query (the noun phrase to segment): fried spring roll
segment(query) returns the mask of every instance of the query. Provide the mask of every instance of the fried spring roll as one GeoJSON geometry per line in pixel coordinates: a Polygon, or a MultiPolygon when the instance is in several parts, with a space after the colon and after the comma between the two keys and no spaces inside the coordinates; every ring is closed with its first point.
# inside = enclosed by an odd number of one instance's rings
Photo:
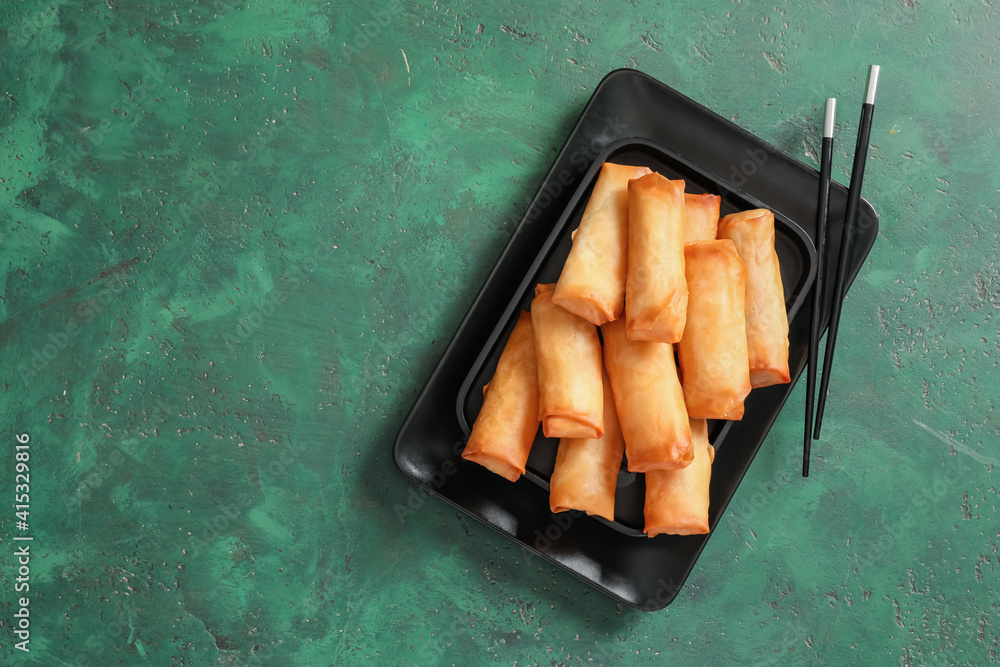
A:
{"type": "Polygon", "coordinates": [[[720,209],[721,197],[713,194],[697,194],[685,193],[685,205],[686,211],[684,244],[695,242],[713,240],[717,239],[717,227],[720,215],[720,209]]]}
{"type": "Polygon", "coordinates": [[[557,284],[553,302],[597,326],[618,318],[624,307],[627,260],[628,236],[627,229],[629,180],[651,173],[649,168],[604,163],[577,230],[573,234],[573,244],[557,284]]]}
{"type": "Polygon", "coordinates": [[[787,314],[778,257],[775,248],[774,214],[765,208],[726,215],[719,223],[718,232],[719,238],[727,238],[733,241],[747,271],[747,284],[745,306],[751,385],[755,388],[790,382],[788,355],[789,347],[787,314]]]}
{"type": "Polygon", "coordinates": [[[684,272],[685,201],[683,180],[669,180],[656,172],[629,182],[628,256],[625,312],[627,336],[632,340],[655,341],[665,343],[677,343],[683,333],[686,317],[688,293],[684,272]]]}
{"type": "Polygon", "coordinates": [[[625,322],[620,320],[602,325],[604,341],[604,359],[625,444],[628,471],[642,472],[682,468],[691,463],[693,453],[689,420],[674,360],[673,346],[665,343],[628,340],[626,332],[625,322]]]}
{"type": "Polygon", "coordinates": [[[745,409],[745,402],[740,402],[736,407],[725,414],[721,419],[728,420],[734,420],[738,421],[742,419],[745,409]]]}
{"type": "Polygon", "coordinates": [[[621,466],[624,444],[608,379],[605,373],[603,383],[606,398],[604,402],[604,435],[598,439],[586,439],[566,438],[560,440],[554,467],[550,482],[550,508],[553,513],[575,509],[613,521],[615,495],[619,470],[621,466]]]}
{"type": "Polygon", "coordinates": [[[731,239],[692,243],[685,247],[685,270],[689,293],[688,313],[685,334],[678,346],[678,356],[682,372],[684,396],[689,416],[700,419],[742,419],[741,404],[751,389],[744,308],[746,285],[746,270],[731,239]]]}
{"type": "Polygon", "coordinates": [[[644,531],[650,538],[659,534],[684,535],[704,534],[709,532],[709,490],[714,450],[708,439],[707,421],[693,418],[690,423],[694,444],[694,457],[692,463],[684,469],[669,471],[650,471],[645,476],[646,487],[644,511],[645,519],[644,531]]]}
{"type": "Polygon", "coordinates": [[[539,414],[545,436],[553,438],[600,438],[604,432],[603,416],[602,353],[597,329],[594,325],[553,303],[553,284],[536,286],[535,297],[531,305],[531,311],[538,371],[538,386],[539,414]]]}
{"type": "Polygon", "coordinates": [[[539,425],[537,372],[532,322],[529,313],[522,311],[516,324],[502,352],[494,375],[484,391],[484,402],[473,426],[471,435],[462,455],[466,459],[480,464],[497,474],[511,481],[516,481],[525,471],[526,463],[539,425]]]}

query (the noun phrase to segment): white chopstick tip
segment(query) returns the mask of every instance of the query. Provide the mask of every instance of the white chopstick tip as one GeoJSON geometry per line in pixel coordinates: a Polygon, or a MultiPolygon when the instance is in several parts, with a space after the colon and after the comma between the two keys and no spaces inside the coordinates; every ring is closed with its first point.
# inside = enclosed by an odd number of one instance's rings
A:
{"type": "Polygon", "coordinates": [[[824,129],[823,138],[833,138],[835,120],[836,98],[827,98],[826,103],[826,109],[824,129]]]}
{"type": "Polygon", "coordinates": [[[868,80],[867,91],[865,101],[866,104],[874,104],[877,84],[880,70],[880,66],[876,65],[872,65],[870,69],[868,80]]]}

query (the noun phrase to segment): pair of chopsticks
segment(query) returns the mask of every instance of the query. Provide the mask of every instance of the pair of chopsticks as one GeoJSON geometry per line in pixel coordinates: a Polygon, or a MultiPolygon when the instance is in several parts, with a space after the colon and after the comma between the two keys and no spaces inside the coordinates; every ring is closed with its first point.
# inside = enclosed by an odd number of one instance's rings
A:
{"type": "Polygon", "coordinates": [[[827,261],[827,221],[829,202],[834,122],[836,98],[827,98],[820,171],[820,184],[817,214],[817,274],[813,289],[811,329],[809,343],[802,475],[808,477],[812,439],[819,439],[845,290],[855,228],[868,149],[876,89],[880,67],[872,64],[869,72],[866,95],[862,108],[851,176],[839,258],[835,280],[831,316],[827,339],[819,399],[813,428],[813,412],[820,331],[820,319],[826,287],[824,277],[827,261]]]}

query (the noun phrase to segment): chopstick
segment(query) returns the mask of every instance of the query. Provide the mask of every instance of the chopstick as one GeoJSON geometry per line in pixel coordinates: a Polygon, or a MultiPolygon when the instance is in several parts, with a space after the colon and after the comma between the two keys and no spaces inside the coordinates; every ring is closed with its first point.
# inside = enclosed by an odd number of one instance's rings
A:
{"type": "Polygon", "coordinates": [[[803,450],[802,473],[803,477],[808,477],[810,464],[816,377],[820,331],[820,317],[825,286],[823,279],[825,270],[826,234],[832,159],[833,138],[836,106],[836,98],[827,98],[820,165],[820,180],[816,222],[817,254],[817,273],[813,288],[810,337],[808,351],[806,397],[803,450]]]}
{"type": "Polygon", "coordinates": [[[869,73],[865,102],[863,103],[848,195],[847,208],[844,223],[838,267],[835,281],[831,315],[825,351],[825,355],[815,422],[814,439],[819,439],[827,394],[847,279],[847,269],[851,255],[851,248],[861,195],[862,184],[868,149],[875,96],[880,67],[872,64],[869,73]]]}

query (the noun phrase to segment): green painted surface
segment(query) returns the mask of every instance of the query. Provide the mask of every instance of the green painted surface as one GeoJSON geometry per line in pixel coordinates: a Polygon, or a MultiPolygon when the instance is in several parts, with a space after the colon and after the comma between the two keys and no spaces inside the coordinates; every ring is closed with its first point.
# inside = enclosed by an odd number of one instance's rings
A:
{"type": "Polygon", "coordinates": [[[996,111],[999,8],[993,3],[576,2],[527,7],[508,3],[342,3],[311,2],[83,3],[55,0],[2,4],[0,17],[0,257],[5,278],[0,301],[2,477],[0,632],[4,658],[16,664],[605,664],[621,659],[631,663],[984,664],[999,661],[997,509],[1000,291],[996,111]],[[884,66],[865,190],[882,217],[879,239],[846,304],[825,430],[809,480],[798,475],[803,386],[796,389],[680,596],[665,612],[648,614],[621,607],[458,512],[430,499],[401,526],[394,509],[412,490],[391,464],[391,440],[596,84],[614,67],[639,68],[812,165],[824,97],[841,98],[834,176],[846,183],[866,68],[872,61],[884,66]],[[13,649],[17,609],[15,535],[30,535],[30,654],[13,649]],[[17,433],[31,434],[29,530],[17,529],[13,503],[17,433]]]}

